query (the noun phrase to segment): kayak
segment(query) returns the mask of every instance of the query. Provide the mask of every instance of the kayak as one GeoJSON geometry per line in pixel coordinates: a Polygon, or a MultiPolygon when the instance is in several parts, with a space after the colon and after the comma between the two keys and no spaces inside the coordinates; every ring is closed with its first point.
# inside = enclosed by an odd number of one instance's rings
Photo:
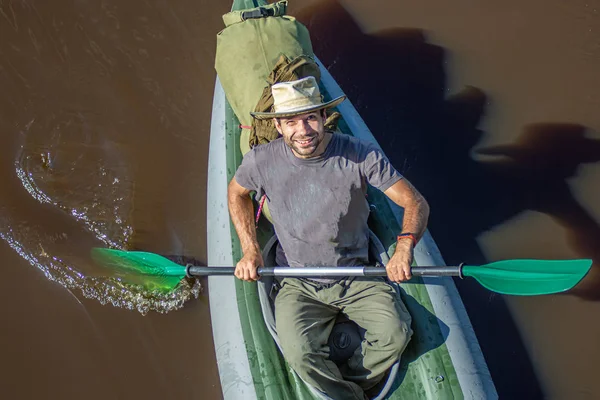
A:
{"type": "MultiPolygon", "coordinates": [[[[450,277],[423,277],[395,286],[411,315],[413,335],[400,360],[389,371],[376,398],[405,399],[494,399],[498,396],[473,329],[454,283],[450,277]]],[[[287,364],[280,350],[274,323],[272,280],[264,276],[257,282],[245,282],[232,277],[210,276],[208,282],[213,340],[224,399],[324,399],[328,398],[305,383],[287,364]]],[[[239,240],[229,216],[227,205],[227,187],[242,159],[240,148],[240,123],[227,99],[217,75],[214,92],[210,136],[207,193],[207,248],[208,264],[212,266],[233,266],[242,256],[239,240]]],[[[370,252],[376,260],[384,264],[393,252],[397,233],[401,231],[402,208],[389,201],[383,193],[369,187],[368,196],[370,206],[369,227],[371,231],[370,252]]],[[[331,358],[343,359],[360,341],[360,334],[351,321],[339,318],[330,338],[331,358]]],[[[348,98],[336,108],[342,115],[339,132],[378,144],[348,98]]],[[[427,231],[415,249],[415,265],[446,265],[431,235],[427,231]]],[[[273,266],[276,242],[273,228],[266,218],[261,218],[257,232],[267,266],[273,266]]],[[[321,83],[325,100],[343,95],[341,88],[317,58],[321,73],[321,83]]],[[[267,3],[254,0],[234,0],[232,10],[250,9],[267,3]]]]}

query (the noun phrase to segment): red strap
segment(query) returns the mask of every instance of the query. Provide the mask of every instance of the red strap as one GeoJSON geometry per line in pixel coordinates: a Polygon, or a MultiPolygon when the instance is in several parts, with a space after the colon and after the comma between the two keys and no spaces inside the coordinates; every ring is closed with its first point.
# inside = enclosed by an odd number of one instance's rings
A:
{"type": "Polygon", "coordinates": [[[242,125],[240,123],[239,128],[244,129],[253,129],[251,128],[253,127],[249,126],[242,125]]]}
{"type": "Polygon", "coordinates": [[[261,215],[265,200],[266,200],[266,195],[263,195],[260,200],[259,204],[259,208],[256,215],[255,222],[255,226],[258,227],[258,222],[261,215]]]}

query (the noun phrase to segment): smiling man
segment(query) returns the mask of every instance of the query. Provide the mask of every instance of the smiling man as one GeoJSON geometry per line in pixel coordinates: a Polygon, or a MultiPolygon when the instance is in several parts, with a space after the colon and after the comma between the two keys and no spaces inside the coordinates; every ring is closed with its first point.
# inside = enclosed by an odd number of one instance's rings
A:
{"type": "MultiPolygon", "coordinates": [[[[253,205],[249,195],[254,190],[258,196],[266,195],[279,243],[277,264],[296,267],[368,265],[369,230],[367,223],[369,206],[365,196],[368,183],[380,190],[404,209],[403,231],[399,232],[396,250],[386,267],[389,280],[399,282],[409,279],[414,247],[426,229],[429,212],[427,203],[414,187],[396,171],[385,156],[376,146],[353,137],[324,130],[325,110],[342,102],[343,96],[328,102],[323,102],[314,76],[272,85],[274,112],[252,114],[256,119],[274,118],[275,126],[282,137],[266,144],[257,146],[247,153],[229,185],[228,201],[231,217],[240,239],[243,255],[236,267],[235,275],[240,279],[251,281],[258,279],[257,270],[263,263],[253,219],[253,205]]],[[[285,278],[281,282],[275,301],[276,328],[286,360],[304,380],[333,399],[365,399],[365,391],[374,387],[401,355],[412,335],[410,315],[391,285],[382,278],[311,279],[285,278]],[[327,340],[340,311],[366,330],[365,340],[342,369],[328,358],[327,340]]]]}

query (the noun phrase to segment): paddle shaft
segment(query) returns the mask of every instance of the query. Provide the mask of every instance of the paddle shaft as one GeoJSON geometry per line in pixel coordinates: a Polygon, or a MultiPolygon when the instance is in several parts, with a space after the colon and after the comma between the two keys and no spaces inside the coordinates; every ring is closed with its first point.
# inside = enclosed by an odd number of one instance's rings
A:
{"type": "MultiPolygon", "coordinates": [[[[448,276],[471,277],[487,289],[498,293],[510,295],[539,295],[565,292],[579,283],[591,269],[593,263],[592,259],[568,260],[546,260],[518,259],[516,260],[502,260],[479,266],[465,265],[446,267],[437,266],[429,267],[420,266],[411,268],[413,276],[448,276]]],[[[173,290],[184,276],[205,276],[210,275],[233,276],[235,271],[234,267],[204,267],[191,265],[183,266],[157,254],[138,251],[128,251],[100,248],[93,248],[92,255],[95,261],[112,269],[125,281],[131,278],[131,283],[145,286],[154,290],[158,288],[164,291],[173,290]]],[[[387,275],[385,267],[360,267],[308,267],[302,268],[276,267],[260,268],[257,273],[264,276],[321,278],[338,277],[383,276],[387,275]]]]}
{"type": "MultiPolygon", "coordinates": [[[[385,267],[263,267],[258,269],[258,275],[263,276],[292,277],[336,277],[359,276],[386,276],[387,274],[385,267]]],[[[445,267],[412,267],[411,272],[413,276],[461,276],[462,266],[449,266],[445,267]]],[[[188,276],[229,276],[234,275],[235,267],[210,267],[188,266],[186,270],[188,276]]]]}

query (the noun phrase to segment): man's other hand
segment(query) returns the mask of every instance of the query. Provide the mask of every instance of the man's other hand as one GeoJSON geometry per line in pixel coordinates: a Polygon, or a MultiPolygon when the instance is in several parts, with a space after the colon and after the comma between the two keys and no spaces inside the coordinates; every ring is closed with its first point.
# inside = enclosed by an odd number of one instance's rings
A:
{"type": "Polygon", "coordinates": [[[258,274],[257,272],[258,268],[263,266],[264,264],[261,253],[252,251],[247,254],[244,254],[243,258],[237,263],[234,275],[238,278],[242,280],[249,281],[256,281],[258,278],[258,274]]]}
{"type": "Polygon", "coordinates": [[[413,259],[413,248],[411,240],[399,240],[394,254],[386,266],[387,275],[390,280],[394,282],[400,282],[409,280],[412,276],[410,271],[413,259]]]}

